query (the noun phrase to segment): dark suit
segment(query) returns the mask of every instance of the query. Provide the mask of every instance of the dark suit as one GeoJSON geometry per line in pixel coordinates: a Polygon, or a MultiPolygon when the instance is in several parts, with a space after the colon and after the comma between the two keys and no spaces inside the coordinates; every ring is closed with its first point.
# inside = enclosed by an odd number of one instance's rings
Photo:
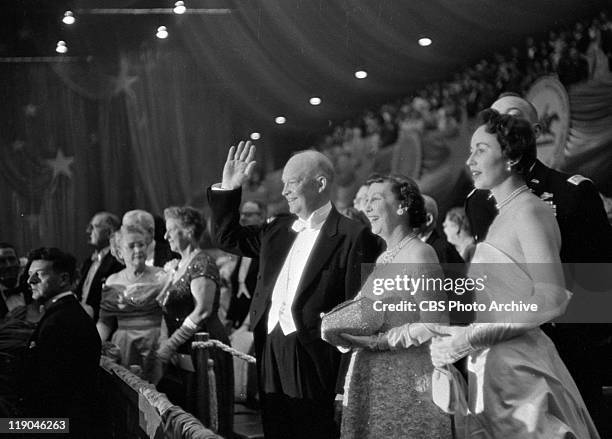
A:
{"type": "MultiPolygon", "coordinates": [[[[595,280],[579,274],[584,268],[579,265],[585,263],[612,263],[612,229],[607,219],[603,204],[593,183],[584,177],[565,174],[547,167],[537,160],[526,179],[527,186],[554,209],[561,235],[560,259],[565,264],[566,279],[575,279],[578,283],[587,285],[595,280]],[[566,264],[575,264],[573,267],[566,264]]],[[[561,357],[573,377],[602,436],[612,435],[612,429],[603,403],[601,371],[605,360],[597,344],[611,334],[610,325],[578,324],[543,325],[544,330],[555,343],[561,357]]],[[[466,200],[466,212],[472,226],[477,225],[476,233],[479,241],[484,239],[489,226],[496,215],[495,201],[485,190],[474,190],[466,200]]],[[[567,312],[571,312],[572,304],[583,298],[574,296],[567,312]]],[[[572,285],[568,284],[568,289],[572,290],[572,285]]]]}
{"type": "Polygon", "coordinates": [[[445,237],[443,237],[434,229],[426,241],[426,243],[433,247],[438,257],[440,264],[464,264],[464,261],[459,254],[454,245],[450,244],[445,237]]]}
{"type": "Polygon", "coordinates": [[[61,298],[47,307],[30,340],[29,348],[26,354],[27,379],[25,393],[25,406],[27,417],[70,417],[70,437],[81,438],[95,437],[89,434],[93,430],[96,419],[96,404],[98,400],[97,387],[101,342],[93,322],[82,308],[74,295],[61,298]]]}
{"type": "MultiPolygon", "coordinates": [[[[297,357],[296,370],[286,372],[302,379],[305,395],[312,389],[318,389],[320,393],[316,401],[310,397],[286,398],[287,406],[283,409],[282,404],[267,406],[264,400],[264,431],[266,438],[282,437],[275,428],[277,423],[292,423],[291,430],[304,437],[332,437],[336,436],[333,420],[333,402],[338,375],[340,356],[337,350],[320,338],[321,315],[357,293],[361,285],[361,264],[374,262],[381,249],[380,241],[364,225],[340,215],[334,207],[323,225],[303,272],[291,309],[297,332],[292,334],[297,357]]],[[[263,350],[266,343],[268,314],[276,281],[289,251],[297,235],[291,228],[296,217],[292,215],[280,215],[271,223],[260,226],[240,226],[239,221],[240,190],[226,191],[213,191],[209,189],[208,198],[212,211],[213,238],[218,246],[229,252],[253,258],[260,258],[259,272],[250,312],[251,325],[254,330],[255,346],[261,388],[263,350]]]]}
{"type": "MultiPolygon", "coordinates": [[[[110,275],[122,270],[125,267],[115,259],[109,251],[102,259],[101,263],[93,278],[87,298],[86,303],[92,307],[94,311],[93,321],[97,322],[99,314],[102,286],[104,282],[110,275]]],[[[83,287],[88,273],[93,261],[92,261],[91,257],[85,260],[82,265],[80,271],[80,278],[75,293],[80,302],[83,294],[83,287]]]]}
{"type": "Polygon", "coordinates": [[[245,285],[251,295],[251,299],[245,296],[237,297],[239,289],[239,276],[240,266],[243,259],[239,258],[235,268],[230,278],[232,285],[232,294],[226,318],[231,321],[234,328],[239,328],[242,324],[248,314],[253,294],[255,290],[257,282],[257,275],[259,266],[258,259],[251,259],[245,279],[245,285]]]}

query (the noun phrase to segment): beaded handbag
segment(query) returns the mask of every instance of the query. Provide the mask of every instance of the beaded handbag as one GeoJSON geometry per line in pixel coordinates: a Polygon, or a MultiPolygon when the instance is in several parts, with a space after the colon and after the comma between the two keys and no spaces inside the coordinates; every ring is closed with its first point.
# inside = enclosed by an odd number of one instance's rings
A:
{"type": "Polygon", "coordinates": [[[349,342],[340,336],[342,333],[353,335],[371,335],[377,332],[382,322],[378,321],[382,317],[381,313],[374,310],[373,303],[371,299],[364,297],[358,297],[358,298],[343,302],[335,307],[330,311],[322,316],[321,330],[322,338],[329,343],[336,346],[347,346],[349,342]]]}

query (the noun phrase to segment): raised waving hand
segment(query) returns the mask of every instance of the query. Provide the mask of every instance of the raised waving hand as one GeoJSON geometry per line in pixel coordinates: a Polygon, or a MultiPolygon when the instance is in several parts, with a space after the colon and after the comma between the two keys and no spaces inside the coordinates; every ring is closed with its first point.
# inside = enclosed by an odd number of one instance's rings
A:
{"type": "Polygon", "coordinates": [[[229,150],[226,162],[223,169],[222,184],[222,189],[238,189],[248,179],[256,163],[254,159],[255,153],[255,146],[249,141],[240,141],[237,147],[232,146],[229,150]]]}

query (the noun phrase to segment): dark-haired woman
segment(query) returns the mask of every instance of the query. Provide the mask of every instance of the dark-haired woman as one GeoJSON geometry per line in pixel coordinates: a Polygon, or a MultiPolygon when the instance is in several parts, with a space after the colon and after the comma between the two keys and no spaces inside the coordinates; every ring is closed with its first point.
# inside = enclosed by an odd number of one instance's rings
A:
{"type": "MultiPolygon", "coordinates": [[[[365,212],[372,225],[372,231],[385,239],[387,250],[378,258],[375,270],[357,297],[368,309],[358,326],[367,327],[372,335],[383,332],[391,328],[409,323],[415,340],[411,349],[389,350],[388,339],[379,339],[384,346],[371,346],[375,349],[363,349],[359,338],[344,334],[340,342],[336,341],[339,347],[352,347],[351,363],[346,377],[341,430],[341,438],[451,438],[451,420],[431,400],[431,379],[433,368],[429,357],[428,340],[432,335],[419,320],[418,303],[424,300],[437,299],[435,291],[412,292],[400,285],[381,289],[378,279],[394,279],[398,276],[422,279],[442,276],[435,250],[417,237],[417,231],[425,221],[424,201],[415,182],[405,177],[391,176],[370,180],[365,205],[365,212]],[[414,310],[408,309],[408,302],[415,306],[414,310]]],[[[429,312],[426,321],[440,321],[445,317],[441,313],[429,312]]]]}
{"type": "MultiPolygon", "coordinates": [[[[171,207],[164,210],[166,225],[166,238],[170,245],[171,250],[180,254],[181,258],[172,271],[172,279],[170,285],[159,297],[167,330],[168,338],[162,341],[156,357],[163,363],[169,364],[164,378],[158,385],[159,390],[166,393],[172,401],[188,411],[192,411],[195,406],[195,377],[191,352],[191,343],[196,332],[208,332],[210,337],[229,345],[229,340],[224,327],[218,317],[220,276],[214,261],[199,248],[198,243],[204,229],[204,220],[198,211],[189,207],[171,207]]],[[[218,433],[226,438],[231,436],[233,420],[233,369],[232,356],[218,349],[210,350],[214,364],[217,404],[218,433]]]]}
{"type": "Polygon", "coordinates": [[[473,135],[468,163],[476,188],[490,190],[497,201],[498,214],[491,225],[485,241],[477,245],[469,273],[474,277],[486,277],[486,288],[476,295],[482,303],[501,303],[522,302],[538,306],[537,312],[491,312],[491,308],[476,314],[476,322],[464,327],[440,327],[441,334],[432,341],[431,354],[434,365],[442,367],[468,355],[468,378],[467,413],[455,417],[464,427],[460,438],[512,438],[516,439],[599,438],[579,392],[550,339],[539,329],[539,325],[562,315],[569,300],[569,294],[565,289],[559,254],[561,242],[558,226],[552,209],[529,191],[524,177],[536,155],[535,139],[531,126],[526,121],[488,109],[481,114],[482,122],[473,135]]]}

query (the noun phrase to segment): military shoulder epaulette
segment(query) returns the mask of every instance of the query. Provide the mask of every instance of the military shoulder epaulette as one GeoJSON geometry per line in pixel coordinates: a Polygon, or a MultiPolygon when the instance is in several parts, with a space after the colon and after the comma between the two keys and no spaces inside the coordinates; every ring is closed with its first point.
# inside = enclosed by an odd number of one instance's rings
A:
{"type": "Polygon", "coordinates": [[[583,182],[586,181],[590,181],[592,182],[593,181],[583,176],[582,175],[576,174],[566,180],[574,185],[578,185],[583,182]]]}

